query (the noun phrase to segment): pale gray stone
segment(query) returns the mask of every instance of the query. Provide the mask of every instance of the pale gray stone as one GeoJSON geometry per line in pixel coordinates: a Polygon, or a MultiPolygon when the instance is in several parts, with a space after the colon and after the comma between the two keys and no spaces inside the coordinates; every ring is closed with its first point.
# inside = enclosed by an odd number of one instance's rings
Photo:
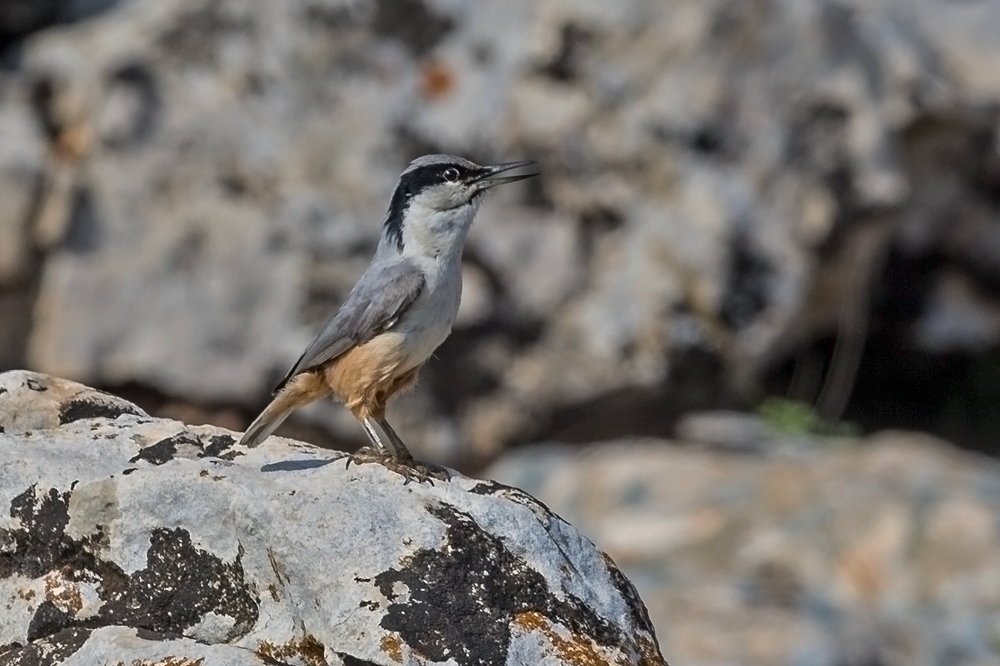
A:
{"type": "Polygon", "coordinates": [[[589,540],[528,495],[511,487],[459,476],[432,484],[409,481],[377,464],[346,465],[345,455],[274,437],[256,449],[240,449],[232,433],[212,426],[188,427],[176,421],[149,418],[136,409],[112,414],[104,403],[91,414],[69,404],[98,400],[102,395],[68,381],[18,370],[0,376],[0,603],[0,664],[18,664],[23,656],[46,651],[52,664],[98,663],[106,655],[151,662],[169,657],[220,664],[253,664],[262,655],[286,664],[350,663],[399,664],[575,664],[581,653],[600,663],[663,665],[647,613],[629,581],[589,540]],[[61,400],[74,417],[53,420],[51,404],[61,400]],[[42,416],[32,420],[25,416],[36,403],[42,416]]]}
{"type": "MultiPolygon", "coordinates": [[[[995,190],[998,83],[995,3],[874,0],[826,3],[632,0],[610,4],[564,0],[464,3],[447,0],[136,0],[80,24],[44,31],[27,40],[15,81],[52,83],[58,108],[73,100],[94,140],[70,174],[76,194],[49,218],[27,361],[34,368],[101,386],[137,384],[183,401],[255,409],[344,297],[370,256],[395,178],[410,158],[428,151],[452,151],[483,161],[536,157],[542,176],[488,200],[469,240],[469,262],[478,277],[451,343],[443,346],[411,400],[394,406],[418,450],[476,458],[528,437],[559,413],[623,391],[657,398],[689,351],[719,360],[716,392],[749,390],[767,367],[837,328],[845,303],[858,302],[855,280],[822,280],[834,232],[849,249],[853,234],[884,228],[881,250],[845,263],[863,271],[895,243],[992,276],[998,263],[995,190]]],[[[52,171],[24,94],[0,98],[0,134],[10,151],[0,158],[0,277],[22,270],[28,183],[39,164],[52,171]],[[5,172],[5,155],[27,155],[5,172]]],[[[324,403],[297,416],[340,438],[362,441],[361,430],[337,407],[324,403]]],[[[968,326],[929,321],[913,337],[929,350],[967,346],[968,326]]],[[[1000,330],[971,321],[978,346],[996,345],[1000,330]]]]}

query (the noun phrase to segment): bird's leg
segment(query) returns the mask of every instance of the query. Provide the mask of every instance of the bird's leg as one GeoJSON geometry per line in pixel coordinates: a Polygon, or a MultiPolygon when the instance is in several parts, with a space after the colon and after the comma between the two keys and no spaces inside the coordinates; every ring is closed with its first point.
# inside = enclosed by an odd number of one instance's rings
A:
{"type": "Polygon", "coordinates": [[[400,461],[411,464],[415,462],[412,455],[401,439],[384,417],[377,419],[378,424],[386,434],[395,453],[395,455],[400,461]]]}
{"type": "Polygon", "coordinates": [[[346,467],[349,468],[351,463],[360,464],[367,462],[377,461],[380,462],[385,459],[394,457],[393,453],[382,441],[371,419],[365,418],[361,420],[362,426],[372,446],[363,447],[353,454],[347,457],[346,467]]]}
{"type": "Polygon", "coordinates": [[[359,420],[371,444],[371,447],[364,447],[348,457],[347,468],[352,464],[362,464],[370,462],[376,462],[405,477],[407,484],[415,478],[420,481],[427,481],[433,485],[432,478],[447,480],[451,478],[451,472],[445,468],[416,462],[407,448],[395,431],[382,416],[364,416],[359,420]],[[379,435],[376,424],[382,428],[386,440],[379,435]]]}
{"type": "MultiPolygon", "coordinates": [[[[396,456],[399,463],[408,467],[416,474],[418,479],[430,481],[431,477],[443,480],[450,480],[452,474],[445,468],[437,465],[416,462],[401,439],[383,416],[376,421],[386,434],[396,451],[396,456]]],[[[409,475],[406,480],[409,481],[409,475]]]]}
{"type": "Polygon", "coordinates": [[[348,458],[348,467],[352,462],[358,464],[376,462],[390,470],[402,475],[405,479],[404,485],[415,479],[433,484],[432,479],[447,480],[451,479],[451,472],[446,468],[416,461],[398,435],[382,416],[373,420],[369,418],[362,419],[362,424],[373,446],[363,448],[348,458]],[[388,446],[378,435],[373,423],[380,425],[388,439],[388,446]]]}
{"type": "Polygon", "coordinates": [[[392,455],[393,451],[383,443],[371,419],[365,417],[362,421],[362,425],[365,432],[373,446],[375,451],[380,455],[385,456],[392,455]]]}

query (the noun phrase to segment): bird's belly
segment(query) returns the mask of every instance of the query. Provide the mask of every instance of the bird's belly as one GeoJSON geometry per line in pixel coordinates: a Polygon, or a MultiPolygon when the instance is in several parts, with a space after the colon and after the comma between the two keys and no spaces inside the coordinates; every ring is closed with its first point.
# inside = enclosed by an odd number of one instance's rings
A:
{"type": "Polygon", "coordinates": [[[403,338],[402,349],[406,359],[405,363],[406,369],[417,367],[425,362],[448,336],[451,330],[451,321],[437,317],[413,317],[408,321],[404,320],[400,322],[396,330],[403,338]]]}

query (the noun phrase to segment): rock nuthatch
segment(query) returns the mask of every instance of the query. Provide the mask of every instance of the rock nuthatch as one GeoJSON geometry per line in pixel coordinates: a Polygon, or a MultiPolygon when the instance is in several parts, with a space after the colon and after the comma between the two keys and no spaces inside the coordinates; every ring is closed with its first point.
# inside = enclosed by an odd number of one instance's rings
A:
{"type": "Polygon", "coordinates": [[[248,428],[240,443],[252,448],[268,437],[296,409],[328,395],[344,403],[361,424],[373,448],[369,453],[374,459],[407,472],[420,469],[403,443],[384,417],[388,399],[414,384],[419,369],[451,332],[461,300],[461,259],[466,237],[485,192],[496,185],[518,181],[538,174],[498,175],[534,163],[527,160],[485,167],[451,155],[427,155],[414,160],[400,176],[383,223],[380,240],[371,263],[336,312],[277,387],[274,399],[248,428]],[[375,425],[381,428],[387,440],[380,435],[375,425]]]}

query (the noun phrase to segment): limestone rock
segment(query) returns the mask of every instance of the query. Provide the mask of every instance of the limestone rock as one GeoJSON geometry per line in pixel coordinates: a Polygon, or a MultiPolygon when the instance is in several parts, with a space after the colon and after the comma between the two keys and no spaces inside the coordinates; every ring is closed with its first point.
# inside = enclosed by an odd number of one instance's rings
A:
{"type": "Polygon", "coordinates": [[[146,416],[144,412],[128,402],[109,394],[74,383],[40,374],[23,372],[12,372],[3,374],[4,381],[0,386],[0,431],[10,434],[56,428],[79,420],[103,417],[113,419],[123,415],[146,416]]]}
{"type": "Polygon", "coordinates": [[[17,370],[0,375],[0,505],[6,514],[0,524],[0,664],[94,664],[116,659],[125,663],[232,664],[485,664],[663,664],[650,622],[631,584],[593,544],[531,497],[509,486],[457,476],[434,485],[409,482],[376,464],[346,466],[343,455],[275,437],[257,449],[241,449],[229,431],[149,418],[137,409],[71,382],[17,370]]]}
{"type": "Polygon", "coordinates": [[[799,438],[769,441],[757,456],[744,451],[707,450],[655,440],[613,442],[581,449],[555,446],[522,448],[508,453],[486,473],[493,478],[527,489],[602,544],[634,581],[661,632],[668,660],[692,666],[802,664],[837,666],[852,664],[971,666],[1000,663],[1000,462],[957,451],[944,442],[916,433],[886,432],[860,441],[799,438]]]}
{"type": "MultiPolygon", "coordinates": [[[[72,195],[44,201],[46,247],[28,352],[29,366],[103,387],[137,383],[169,397],[253,411],[339,303],[370,256],[394,180],[407,160],[440,149],[484,160],[535,157],[543,175],[535,182],[514,186],[487,203],[469,241],[472,304],[411,398],[395,407],[419,451],[489,454],[510,441],[526,441],[567,409],[587,413],[606,396],[635,395],[629,406],[686,397],[677,377],[690,357],[721,365],[712,396],[837,327],[846,303],[865,303],[863,281],[843,277],[873,271],[894,243],[947,261],[971,276],[1000,273],[996,236],[998,54],[996,3],[880,0],[810,3],[793,0],[633,0],[609,4],[560,0],[471,3],[413,0],[135,0],[81,24],[45,31],[28,40],[16,79],[38,82],[53,92],[46,111],[33,110],[27,99],[0,100],[0,137],[15,135],[32,113],[60,121],[53,143],[71,149],[72,164],[48,173],[72,195]],[[836,247],[852,248],[851,235],[872,227],[885,231],[873,251],[835,264],[836,247]]],[[[915,337],[939,348],[969,348],[968,325],[976,346],[997,344],[1000,330],[975,307],[974,321],[952,325],[953,310],[936,308],[915,337]]],[[[25,213],[23,181],[41,158],[36,146],[13,172],[0,156],[0,241],[27,227],[5,222],[25,213]]],[[[342,411],[325,404],[301,415],[341,438],[362,439],[359,429],[342,411]]],[[[0,278],[19,257],[0,242],[0,278]]],[[[634,406],[623,422],[656,419],[634,406]]]]}

